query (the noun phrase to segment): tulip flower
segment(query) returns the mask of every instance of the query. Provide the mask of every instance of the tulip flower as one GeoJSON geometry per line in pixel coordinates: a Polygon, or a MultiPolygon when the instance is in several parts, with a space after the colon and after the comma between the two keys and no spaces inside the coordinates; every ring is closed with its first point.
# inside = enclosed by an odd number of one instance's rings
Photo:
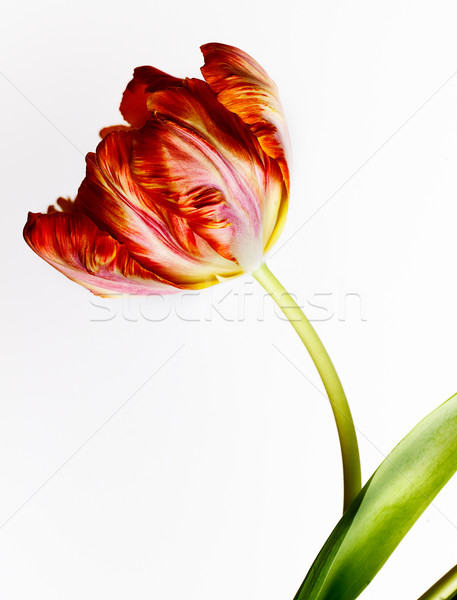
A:
{"type": "Polygon", "coordinates": [[[264,263],[264,257],[280,235],[286,219],[289,193],[288,135],[276,85],[262,67],[246,53],[232,46],[211,43],[202,46],[205,64],[201,69],[204,79],[180,79],[148,66],[137,68],[123,95],[120,110],[128,125],[109,126],[100,132],[103,139],[94,153],[88,154],[86,175],[74,201],[61,198],[45,213],[30,213],[24,229],[25,240],[36,253],[59,271],[99,296],[109,297],[124,293],[137,294],[166,293],[203,288],[246,272],[251,273],[271,295],[289,319],[312,356],[330,398],[342,449],[346,507],[360,490],[360,465],[354,425],[344,392],[336,372],[319,338],[301,310],[264,263]]]}
{"type": "Polygon", "coordinates": [[[24,232],[25,240],[38,255],[67,276],[98,295],[165,293],[205,287],[225,278],[256,270],[282,230],[286,218],[289,188],[288,155],[288,134],[276,86],[260,65],[245,53],[231,46],[212,43],[202,47],[205,63],[201,70],[205,80],[176,78],[152,67],[137,68],[123,95],[120,111],[130,125],[109,127],[101,131],[103,138],[96,151],[87,155],[87,171],[74,202],[58,199],[60,210],[50,206],[46,214],[30,213],[24,232]]]}

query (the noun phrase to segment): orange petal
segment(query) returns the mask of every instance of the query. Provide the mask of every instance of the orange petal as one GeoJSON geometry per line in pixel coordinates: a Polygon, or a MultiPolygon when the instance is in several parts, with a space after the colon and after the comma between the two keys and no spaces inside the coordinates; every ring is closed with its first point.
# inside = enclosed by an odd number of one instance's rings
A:
{"type": "Polygon", "coordinates": [[[131,127],[130,126],[122,125],[115,125],[113,126],[109,126],[101,129],[99,133],[100,137],[103,139],[110,133],[114,131],[127,131],[131,129],[131,127]]]}
{"type": "Polygon", "coordinates": [[[207,83],[199,79],[184,79],[181,86],[155,92],[150,94],[147,101],[150,113],[157,113],[182,124],[198,133],[220,151],[224,153],[227,159],[249,163],[256,161],[263,170],[264,153],[247,125],[243,123],[241,119],[224,107],[218,100],[215,93],[207,83]]]}
{"type": "Polygon", "coordinates": [[[130,123],[135,128],[142,127],[151,115],[147,107],[147,98],[148,94],[157,90],[182,85],[182,79],[176,78],[153,67],[147,66],[142,66],[135,69],[133,78],[129,83],[123,95],[120,107],[120,111],[126,121],[130,123]]]}
{"type": "Polygon", "coordinates": [[[75,203],[79,211],[85,214],[102,230],[106,231],[119,242],[125,244],[130,255],[143,267],[181,287],[199,287],[217,282],[217,275],[230,276],[238,271],[237,265],[218,255],[205,240],[196,235],[185,219],[159,206],[137,182],[132,172],[132,146],[136,141],[140,130],[131,129],[130,131],[113,131],[98,145],[96,154],[89,154],[87,158],[87,174],[79,190],[75,203]]]}
{"type": "MultiPolygon", "coordinates": [[[[240,236],[242,231],[251,236],[250,246],[254,246],[258,237],[258,219],[262,224],[264,245],[266,245],[274,228],[282,198],[283,178],[277,163],[264,153],[255,137],[238,116],[230,112],[220,103],[207,83],[197,79],[184,80],[182,87],[158,91],[149,96],[148,105],[152,112],[167,118],[169,135],[155,130],[156,139],[146,146],[138,145],[138,180],[148,189],[160,187],[167,202],[174,202],[183,215],[187,213],[199,234],[208,238],[217,250],[225,256],[234,256],[238,259],[237,253],[219,243],[223,233],[224,245],[231,230],[215,231],[216,206],[225,215],[224,222],[229,225],[244,223],[244,227],[237,226],[236,236],[240,236]],[[145,169],[141,163],[143,155],[146,163],[151,156],[154,163],[145,169]],[[184,153],[177,148],[183,144],[183,135],[187,140],[184,153]],[[183,162],[182,168],[175,160],[178,155],[183,162]],[[162,151],[152,147],[160,144],[162,151]],[[207,216],[207,222],[201,220],[202,216],[207,216]],[[169,134],[174,127],[175,135],[169,134]],[[205,190],[206,200],[201,196],[205,190]]],[[[146,127],[156,128],[151,121],[146,127]]],[[[133,157],[137,156],[136,148],[133,157]]]]}
{"type": "Polygon", "coordinates": [[[287,156],[289,152],[289,139],[286,125],[276,85],[260,65],[246,53],[232,46],[216,43],[209,43],[201,47],[205,62],[201,70],[205,79],[217,95],[218,100],[228,109],[236,114],[246,123],[257,138],[264,151],[279,163],[288,190],[289,188],[289,172],[287,162],[287,156]]]}
{"type": "Polygon", "coordinates": [[[106,297],[125,293],[134,294],[170,293],[180,291],[176,287],[141,267],[129,254],[125,246],[119,243],[108,234],[99,230],[85,214],[54,212],[50,214],[38,214],[30,213],[24,229],[24,237],[29,246],[42,258],[69,278],[87,288],[95,294],[106,297]]]}
{"type": "Polygon", "coordinates": [[[252,176],[243,176],[246,169],[241,159],[229,161],[202,136],[192,129],[171,120],[152,118],[141,130],[137,130],[132,162],[132,168],[135,178],[156,202],[186,219],[195,233],[206,240],[220,255],[230,260],[236,260],[243,270],[247,271],[258,266],[263,251],[261,198],[258,193],[259,181],[252,176]]]}

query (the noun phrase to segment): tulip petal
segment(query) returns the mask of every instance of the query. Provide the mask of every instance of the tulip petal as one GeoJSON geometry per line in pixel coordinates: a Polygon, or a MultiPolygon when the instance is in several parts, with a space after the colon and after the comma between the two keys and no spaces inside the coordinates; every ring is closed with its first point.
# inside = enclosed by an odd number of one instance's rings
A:
{"type": "Polygon", "coordinates": [[[135,178],[154,200],[158,204],[186,219],[193,231],[199,236],[205,239],[218,254],[230,260],[235,260],[245,272],[257,267],[260,262],[263,250],[261,207],[256,188],[259,182],[251,176],[249,183],[243,176],[243,167],[240,160],[230,162],[203,137],[193,130],[171,120],[152,118],[137,134],[131,163],[135,178]]]}
{"type": "MultiPolygon", "coordinates": [[[[277,163],[264,153],[255,137],[238,116],[232,113],[219,103],[214,93],[206,83],[197,79],[184,80],[182,87],[159,91],[150,95],[148,99],[148,106],[152,112],[165,117],[170,124],[179,126],[178,131],[184,132],[189,129],[192,134],[190,144],[195,146],[195,140],[203,139],[210,146],[200,145],[200,149],[204,155],[214,157],[208,167],[205,181],[205,173],[200,173],[195,184],[197,169],[187,164],[188,156],[197,157],[197,162],[201,167],[202,161],[194,151],[180,157],[184,162],[187,179],[192,179],[193,184],[189,181],[183,185],[185,189],[206,185],[223,191],[223,187],[214,179],[214,171],[218,170],[223,175],[226,191],[223,201],[242,214],[237,220],[251,220],[250,230],[257,232],[259,218],[263,229],[263,247],[268,243],[275,225],[280,207],[287,198],[287,194],[283,194],[283,178],[277,163]],[[236,184],[229,185],[229,180],[234,180],[236,184]]],[[[142,184],[149,188],[156,186],[157,173],[147,169],[146,181],[142,184]]],[[[175,200],[182,192],[183,180],[178,178],[179,183],[174,186],[175,200]]],[[[144,155],[148,156],[152,150],[143,147],[144,155]]],[[[220,245],[216,245],[217,251],[226,255],[220,245]]],[[[201,236],[205,236],[204,230],[197,230],[201,236]]],[[[173,161],[174,152],[169,151],[173,161]]],[[[166,160],[168,167],[170,169],[170,160],[166,160]]],[[[182,207],[182,198],[177,204],[182,207]]],[[[171,180],[174,180],[175,174],[171,174],[171,180]]],[[[238,256],[231,251],[230,256],[238,256]]],[[[179,165],[175,165],[174,172],[179,165]]]]}
{"type": "Polygon", "coordinates": [[[218,100],[214,92],[206,82],[196,78],[184,80],[181,86],[157,91],[148,95],[147,105],[150,113],[158,113],[170,120],[180,123],[202,136],[228,160],[233,161],[244,171],[256,168],[263,172],[265,156],[255,137],[241,119],[223,106],[218,100]]]}
{"type": "Polygon", "coordinates": [[[95,224],[85,215],[73,212],[56,212],[46,214],[38,214],[30,213],[24,229],[24,237],[29,246],[42,258],[69,278],[87,288],[96,295],[108,297],[125,293],[145,295],[155,293],[165,294],[179,291],[179,289],[144,269],[130,256],[125,246],[119,243],[108,234],[99,230],[95,224]]]}
{"type": "Polygon", "coordinates": [[[85,214],[101,229],[107,231],[119,242],[125,244],[131,256],[144,268],[181,287],[205,287],[218,282],[216,275],[231,276],[240,272],[235,263],[219,256],[205,240],[195,235],[185,219],[168,211],[156,204],[135,179],[131,171],[132,145],[139,134],[139,130],[113,131],[100,142],[96,154],[89,154],[87,158],[87,175],[80,187],[75,203],[79,211],[85,214]]]}
{"type": "Polygon", "coordinates": [[[147,97],[149,93],[162,89],[182,84],[182,79],[176,78],[158,69],[148,66],[142,66],[135,69],[133,78],[129,83],[123,95],[120,107],[120,111],[126,121],[130,123],[135,128],[142,127],[151,115],[147,107],[147,97]]]}
{"type": "MultiPolygon", "coordinates": [[[[289,196],[287,190],[284,188],[280,203],[275,214],[275,219],[271,221],[272,225],[271,229],[268,230],[270,234],[266,238],[264,253],[268,253],[278,240],[285,226],[287,218],[289,196]]],[[[267,218],[264,223],[268,223],[267,218]]]]}
{"type": "Polygon", "coordinates": [[[216,43],[211,43],[200,46],[206,62],[201,69],[203,76],[216,94],[218,99],[227,109],[236,114],[246,123],[257,138],[264,151],[279,163],[287,189],[289,189],[289,172],[287,162],[287,157],[289,153],[289,137],[276,85],[260,65],[248,54],[232,46],[216,43]]]}
{"type": "Polygon", "coordinates": [[[99,133],[100,137],[103,139],[110,133],[114,131],[127,131],[131,129],[131,127],[129,126],[124,125],[120,124],[120,125],[109,126],[101,129],[99,133]]]}

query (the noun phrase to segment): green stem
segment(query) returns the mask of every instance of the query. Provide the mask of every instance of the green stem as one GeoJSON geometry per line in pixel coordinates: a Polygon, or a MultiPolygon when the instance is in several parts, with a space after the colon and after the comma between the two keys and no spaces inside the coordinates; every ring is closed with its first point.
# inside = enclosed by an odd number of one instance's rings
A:
{"type": "Polygon", "coordinates": [[[350,409],[341,383],[334,367],[322,343],[312,326],[295,301],[264,263],[251,274],[260,283],[281,309],[294,328],[307,349],[319,373],[329,398],[331,405],[339,437],[343,464],[344,492],[344,510],[346,510],[361,488],[361,474],[359,453],[356,434],[350,409]]]}
{"type": "Polygon", "coordinates": [[[457,586],[457,564],[449,571],[436,583],[423,595],[418,600],[452,600],[456,598],[457,586]]]}

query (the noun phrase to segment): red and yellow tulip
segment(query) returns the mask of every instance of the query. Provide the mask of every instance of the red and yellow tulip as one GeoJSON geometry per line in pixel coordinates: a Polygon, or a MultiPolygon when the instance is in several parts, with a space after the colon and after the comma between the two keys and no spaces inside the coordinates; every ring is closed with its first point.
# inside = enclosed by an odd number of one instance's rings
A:
{"type": "Polygon", "coordinates": [[[45,214],[30,213],[24,229],[25,240],[38,255],[67,276],[98,295],[165,293],[205,287],[226,278],[255,270],[282,230],[287,212],[289,177],[287,161],[288,135],[275,84],[257,62],[244,52],[231,46],[211,42],[202,47],[205,63],[201,70],[205,79],[180,79],[148,66],[137,68],[123,95],[120,110],[128,125],[109,127],[101,131],[102,140],[94,153],[88,154],[86,175],[74,201],[62,199],[45,214]]]}

